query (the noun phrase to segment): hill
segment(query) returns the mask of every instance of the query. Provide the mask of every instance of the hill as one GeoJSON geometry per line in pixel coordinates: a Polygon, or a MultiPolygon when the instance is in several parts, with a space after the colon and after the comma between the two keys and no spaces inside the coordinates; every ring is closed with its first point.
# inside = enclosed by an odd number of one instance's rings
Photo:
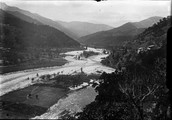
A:
{"type": "Polygon", "coordinates": [[[85,107],[83,111],[77,114],[73,117],[67,116],[63,116],[75,120],[81,120],[96,119],[101,120],[114,119],[123,120],[121,119],[129,120],[133,119],[140,120],[145,120],[149,119],[153,120],[155,119],[170,120],[171,116],[170,105],[171,107],[170,96],[171,88],[168,81],[166,74],[166,63],[167,65],[166,56],[166,46],[167,48],[166,38],[159,40],[159,37],[166,36],[167,31],[170,26],[170,17],[166,17],[168,18],[164,18],[157,23],[150,27],[140,34],[138,36],[131,44],[138,44],[138,48],[150,40],[154,41],[160,44],[153,44],[157,47],[150,48],[150,45],[139,52],[133,48],[121,47],[123,49],[116,49],[112,50],[110,55],[101,62],[104,64],[116,68],[116,71],[112,73],[103,73],[100,77],[98,81],[101,84],[94,84],[95,88],[98,94],[95,99],[95,101],[85,107]],[[152,39],[146,39],[150,37],[152,39]],[[142,41],[140,44],[140,40],[142,41]]]}
{"type": "Polygon", "coordinates": [[[68,29],[77,35],[78,38],[84,36],[95,33],[100,31],[104,31],[112,29],[113,27],[103,24],[95,24],[86,22],[82,22],[76,21],[70,22],[56,21],[59,23],[64,27],[68,29]]]}
{"type": "Polygon", "coordinates": [[[145,20],[143,20],[139,22],[129,22],[119,27],[106,31],[99,32],[89,35],[85,36],[80,38],[81,43],[88,45],[101,46],[119,46],[123,44],[124,42],[129,41],[135,38],[136,36],[137,35],[143,32],[147,27],[153,25],[151,24],[155,22],[162,17],[153,17],[145,20]],[[156,20],[154,20],[155,18],[156,20]]]}
{"type": "Polygon", "coordinates": [[[65,28],[61,25],[55,21],[52,20],[39,15],[38,14],[29,12],[30,11],[23,10],[19,8],[11,6],[9,6],[4,3],[0,3],[1,7],[1,9],[7,11],[5,12],[9,12],[15,16],[20,18],[21,19],[26,21],[28,22],[30,22],[28,21],[33,22],[29,20],[30,18],[34,19],[35,23],[39,23],[39,24],[41,23],[45,25],[48,25],[57,29],[63,32],[67,35],[74,39],[77,39],[76,35],[67,29],[65,28]],[[31,18],[22,17],[21,13],[22,14],[23,14],[29,17],[31,18]]]}
{"type": "Polygon", "coordinates": [[[127,23],[117,28],[115,28],[111,30],[99,32],[89,35],[85,36],[80,38],[80,42],[87,45],[102,46],[118,46],[122,45],[124,41],[127,41],[133,39],[135,36],[136,35],[142,32],[143,32],[144,28],[139,28],[135,27],[132,23],[127,23]]]}
{"type": "MultiPolygon", "coordinates": [[[[167,40],[167,32],[170,27],[170,17],[167,17],[162,19],[159,22],[150,27],[146,29],[141,33],[134,39],[130,41],[124,43],[120,48],[121,49],[115,48],[113,49],[111,53],[106,59],[102,61],[103,64],[116,68],[120,68],[124,67],[124,63],[128,63],[126,62],[133,59],[134,60],[137,54],[138,53],[143,52],[148,53],[146,52],[152,49],[154,50],[162,48],[166,47],[167,40]],[[165,47],[162,47],[163,46],[165,47]]],[[[153,56],[149,56],[150,58],[153,56]]],[[[161,54],[160,52],[159,54],[161,54]]],[[[149,59],[148,57],[147,59],[149,59]]]]}
{"type": "Polygon", "coordinates": [[[37,20],[32,18],[17,11],[5,11],[4,9],[5,12],[10,14],[18,18],[20,18],[20,19],[30,23],[33,23],[39,25],[44,25],[44,24],[37,20]]]}
{"type": "Polygon", "coordinates": [[[151,45],[161,46],[163,42],[167,42],[166,41],[167,32],[170,27],[170,19],[171,21],[170,17],[167,17],[160,20],[160,21],[154,24],[150,27],[148,27],[145,31],[138,35],[136,39],[133,40],[133,44],[137,44],[141,47],[145,47],[151,45]]]}
{"type": "Polygon", "coordinates": [[[139,22],[134,22],[133,24],[138,28],[147,28],[151,26],[155,23],[160,22],[158,21],[164,17],[155,16],[153,17],[151,17],[147,19],[143,20],[139,22]]]}
{"type": "MultiPolygon", "coordinates": [[[[35,61],[39,62],[39,64],[44,63],[40,60],[44,59],[48,65],[50,64],[50,60],[53,60],[53,58],[58,58],[59,60],[59,49],[64,48],[75,48],[80,46],[80,44],[76,41],[69,37],[67,35],[60,31],[54,28],[47,25],[40,25],[32,23],[27,22],[8,13],[2,10],[0,10],[0,50],[1,54],[0,58],[3,62],[2,66],[3,65],[15,65],[21,63],[28,62],[28,64],[23,68],[25,68],[35,61]]],[[[57,65],[57,60],[54,60],[54,61],[53,65],[57,65]]],[[[36,65],[38,64],[37,62],[36,65]]]]}
{"type": "MultiPolygon", "coordinates": [[[[34,46],[37,47],[67,47],[78,46],[79,44],[71,38],[66,35],[62,32],[52,27],[45,25],[39,25],[31,23],[26,22],[2,10],[0,10],[0,14],[1,18],[0,20],[1,24],[1,27],[3,31],[2,36],[3,43],[10,43],[8,44],[4,44],[3,48],[4,47],[7,45],[14,45],[13,48],[15,45],[22,48],[25,46],[26,47],[34,46]]],[[[11,46],[6,46],[9,47],[13,47],[11,46]]]]}

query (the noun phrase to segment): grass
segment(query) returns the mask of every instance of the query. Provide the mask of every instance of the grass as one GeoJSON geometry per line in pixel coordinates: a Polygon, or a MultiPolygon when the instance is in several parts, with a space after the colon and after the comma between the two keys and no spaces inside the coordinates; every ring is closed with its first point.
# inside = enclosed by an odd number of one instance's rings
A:
{"type": "Polygon", "coordinates": [[[72,75],[59,75],[52,79],[50,79],[46,78],[46,82],[45,80],[44,83],[38,83],[28,87],[13,91],[10,92],[0,97],[0,114],[4,114],[0,116],[0,119],[4,118],[9,119],[9,118],[16,119],[22,118],[25,119],[31,118],[37,116],[38,116],[44,113],[53,105],[58,102],[58,100],[66,96],[67,96],[67,94],[71,92],[68,88],[68,87],[72,86],[76,86],[81,84],[84,82],[89,82],[91,78],[92,79],[98,79],[99,77],[99,75],[93,75],[95,74],[89,75],[87,75],[83,73],[78,73],[80,74],[72,75]],[[31,94],[31,97],[28,97],[29,94],[31,94]],[[38,98],[35,97],[38,95],[38,98]]]}
{"type": "Polygon", "coordinates": [[[50,107],[56,103],[57,103],[57,101],[63,97],[69,92],[64,89],[51,87],[44,85],[45,86],[33,85],[22,89],[13,91],[4,95],[0,97],[0,110],[1,108],[0,114],[4,113],[9,115],[11,116],[0,116],[0,118],[12,117],[13,115],[13,119],[17,117],[18,118],[29,118],[37,116],[42,114],[46,112],[48,109],[50,107]],[[31,94],[31,97],[28,97],[29,94],[31,94]],[[36,95],[38,95],[38,98],[36,98],[36,95]],[[21,114],[18,114],[19,113],[21,114]]]}
{"type": "Polygon", "coordinates": [[[3,113],[5,112],[6,113],[6,117],[8,118],[12,116],[10,115],[14,116],[18,114],[18,118],[20,116],[26,118],[30,117],[34,117],[36,115],[40,115],[44,113],[44,111],[45,113],[47,109],[43,107],[33,105],[29,105],[21,103],[16,103],[8,101],[3,101],[2,105],[3,104],[2,106],[1,104],[1,109],[2,109],[4,110],[0,112],[3,113]],[[9,111],[11,112],[8,112],[9,111]]]}
{"type": "Polygon", "coordinates": [[[44,85],[44,86],[37,85],[33,85],[22,89],[13,91],[0,97],[0,100],[3,101],[7,101],[17,103],[21,103],[29,105],[34,105],[46,108],[48,108],[58,101],[60,98],[64,96],[67,92],[65,89],[60,88],[56,88],[44,85]],[[30,94],[31,94],[31,96],[30,98],[26,97],[30,94]],[[38,99],[37,100],[36,95],[38,95],[38,99]]]}

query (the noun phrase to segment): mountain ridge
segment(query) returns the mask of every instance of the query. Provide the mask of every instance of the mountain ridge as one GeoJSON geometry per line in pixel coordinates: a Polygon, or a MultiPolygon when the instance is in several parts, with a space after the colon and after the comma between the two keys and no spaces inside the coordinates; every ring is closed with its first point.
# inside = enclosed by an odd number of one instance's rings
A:
{"type": "Polygon", "coordinates": [[[0,9],[1,20],[0,18],[1,25],[2,31],[3,29],[2,35],[4,39],[2,39],[2,41],[4,44],[3,48],[4,47],[10,45],[15,45],[12,47],[20,46],[20,48],[27,47],[27,46],[44,47],[66,47],[78,45],[80,44],[62,32],[54,28],[47,25],[39,25],[27,22],[23,20],[0,9]]]}
{"type": "Polygon", "coordinates": [[[138,28],[146,28],[151,26],[155,23],[156,23],[161,19],[164,17],[156,16],[152,16],[154,17],[150,17],[146,19],[142,20],[138,22],[133,22],[134,25],[138,28]]]}
{"type": "Polygon", "coordinates": [[[74,21],[68,22],[60,21],[56,21],[59,23],[63,26],[71,31],[72,31],[76,34],[78,38],[83,36],[98,32],[103,31],[109,30],[113,28],[114,27],[112,27],[108,25],[102,24],[97,24],[88,22],[74,21]]]}
{"type": "Polygon", "coordinates": [[[18,8],[17,7],[9,6],[5,3],[0,2],[2,3],[0,3],[1,5],[1,9],[7,11],[13,11],[13,12],[15,11],[20,12],[20,13],[30,17],[33,19],[34,19],[42,23],[43,24],[48,25],[57,29],[63,32],[67,35],[74,39],[77,39],[76,35],[62,26],[58,23],[48,18],[42,16],[36,13],[32,13],[29,11],[18,8]]]}
{"type": "Polygon", "coordinates": [[[128,22],[116,28],[113,28],[113,29],[101,32],[94,33],[83,37],[79,38],[79,41],[83,44],[89,45],[102,46],[115,46],[122,45],[123,43],[123,42],[131,40],[135,38],[136,36],[137,35],[143,32],[148,26],[152,26],[153,22],[152,24],[152,19],[150,23],[149,21],[149,19],[155,18],[157,20],[154,20],[155,22],[161,19],[161,17],[156,17],[158,16],[149,18],[143,20],[139,22],[128,22]],[[144,28],[142,23],[145,23],[146,22],[144,21],[148,21],[149,22],[149,23],[147,23],[144,28]],[[141,26],[143,27],[140,27],[141,26]]]}

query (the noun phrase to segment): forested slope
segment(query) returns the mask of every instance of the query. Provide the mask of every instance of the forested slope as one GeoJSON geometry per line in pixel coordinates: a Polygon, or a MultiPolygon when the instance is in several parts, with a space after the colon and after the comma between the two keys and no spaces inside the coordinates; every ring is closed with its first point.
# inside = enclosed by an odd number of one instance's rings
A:
{"type": "Polygon", "coordinates": [[[23,61],[27,61],[35,59],[43,58],[41,54],[45,54],[48,57],[53,55],[50,55],[51,50],[54,49],[54,53],[59,54],[56,50],[60,48],[79,47],[80,45],[78,42],[67,36],[67,35],[60,31],[56,29],[46,25],[40,25],[32,23],[27,22],[20,19],[2,10],[0,10],[0,40],[1,54],[0,59],[3,60],[3,64],[5,65],[9,65],[13,64],[20,63],[23,61]]]}
{"type": "Polygon", "coordinates": [[[74,117],[66,117],[66,119],[71,119],[88,120],[92,119],[103,120],[107,120],[111,119],[118,120],[132,120],[130,119],[139,120],[155,120],[159,119],[164,120],[171,120],[171,106],[170,99],[169,84],[167,87],[166,80],[166,33],[170,25],[170,17],[164,19],[158,23],[147,29],[142,33],[141,33],[137,39],[133,40],[133,44],[138,44],[138,48],[150,41],[145,38],[153,36],[152,40],[153,44],[144,47],[143,49],[138,49],[127,46],[123,46],[119,49],[114,50],[106,59],[101,62],[104,64],[116,68],[116,71],[110,74],[104,73],[101,76],[99,81],[101,85],[97,85],[95,88],[98,93],[94,102],[93,102],[86,107],[83,112],[79,113],[74,117]],[[157,40],[158,36],[164,36],[163,39],[157,40]],[[140,43],[140,39],[142,42],[140,43]]]}

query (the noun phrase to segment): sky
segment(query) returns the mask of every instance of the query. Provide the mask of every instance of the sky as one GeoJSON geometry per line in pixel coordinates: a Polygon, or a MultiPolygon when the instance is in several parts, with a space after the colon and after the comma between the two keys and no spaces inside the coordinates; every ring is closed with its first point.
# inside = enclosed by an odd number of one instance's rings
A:
{"type": "Polygon", "coordinates": [[[98,2],[91,0],[42,0],[0,0],[10,6],[15,6],[22,9],[27,10],[34,13],[37,13],[42,16],[49,18],[53,20],[59,20],[68,22],[73,21],[79,21],[95,23],[100,24],[106,24],[115,27],[117,27],[127,22],[137,22],[150,17],[154,16],[158,16],[165,17],[169,15],[170,15],[171,5],[170,7],[171,3],[170,0],[107,0],[100,2],[98,2]]]}

